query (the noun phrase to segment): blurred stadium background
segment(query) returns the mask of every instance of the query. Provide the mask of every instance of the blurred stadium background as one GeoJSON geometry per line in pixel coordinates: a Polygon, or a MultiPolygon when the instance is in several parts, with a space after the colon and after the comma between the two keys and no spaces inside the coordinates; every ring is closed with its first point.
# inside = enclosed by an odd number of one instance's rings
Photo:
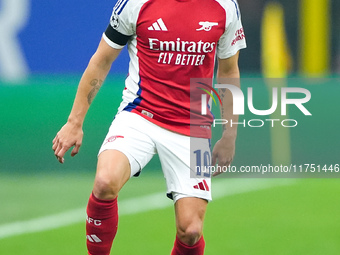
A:
{"type": "MultiPolygon", "coordinates": [[[[80,77],[96,47],[110,17],[114,1],[97,2],[88,0],[78,1],[0,0],[0,228],[0,254],[8,255],[59,254],[85,254],[84,221],[84,210],[92,185],[96,163],[96,154],[120,102],[124,79],[127,73],[128,57],[125,50],[114,64],[111,73],[92,106],[86,119],[84,129],[85,135],[80,154],[72,160],[68,155],[64,165],[60,165],[55,159],[51,149],[51,141],[68,116],[80,77]]],[[[254,87],[258,108],[267,109],[270,102],[269,96],[271,84],[283,86],[304,87],[311,91],[312,98],[307,107],[314,116],[307,118],[294,108],[289,108],[289,117],[299,119],[299,126],[293,129],[271,128],[239,128],[235,165],[259,165],[265,163],[281,163],[334,165],[340,163],[339,129],[340,123],[339,83],[340,65],[340,0],[256,1],[239,0],[248,46],[239,56],[243,90],[250,86],[254,87]],[[264,82],[263,78],[275,78],[270,82],[264,82]]],[[[340,186],[337,178],[292,178],[219,178],[214,181],[216,188],[213,194],[216,199],[210,206],[206,217],[205,234],[207,242],[206,254],[328,254],[340,254],[340,206],[338,197],[340,186]]],[[[175,232],[171,201],[167,200],[163,194],[166,189],[157,157],[145,170],[141,177],[130,181],[119,196],[122,202],[120,227],[115,244],[115,254],[170,254],[175,232]],[[141,203],[133,198],[142,197],[141,203]]],[[[245,118],[251,118],[248,112],[245,118]]]]}

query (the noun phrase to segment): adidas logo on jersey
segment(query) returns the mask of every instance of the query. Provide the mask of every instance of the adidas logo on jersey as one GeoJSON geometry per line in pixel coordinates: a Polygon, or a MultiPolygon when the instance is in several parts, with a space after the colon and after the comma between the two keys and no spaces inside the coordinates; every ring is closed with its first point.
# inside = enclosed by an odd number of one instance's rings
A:
{"type": "Polygon", "coordinates": [[[203,181],[198,183],[199,184],[192,187],[195,189],[200,189],[198,190],[208,191],[210,190],[208,185],[204,179],[203,181]]]}
{"type": "Polygon", "coordinates": [[[152,24],[152,26],[148,27],[148,30],[163,31],[168,31],[168,30],[163,21],[162,18],[159,18],[157,21],[152,24]]]}

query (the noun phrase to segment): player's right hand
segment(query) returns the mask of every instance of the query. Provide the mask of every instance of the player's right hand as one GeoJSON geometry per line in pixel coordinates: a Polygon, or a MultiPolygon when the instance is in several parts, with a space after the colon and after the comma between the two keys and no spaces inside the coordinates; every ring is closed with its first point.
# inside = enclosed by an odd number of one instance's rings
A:
{"type": "Polygon", "coordinates": [[[79,151],[80,147],[82,143],[83,135],[83,131],[81,126],[79,125],[75,125],[69,122],[67,122],[56,135],[52,142],[53,144],[52,148],[56,157],[60,163],[64,163],[64,156],[67,151],[73,146],[74,146],[73,151],[72,149],[71,155],[72,157],[76,155],[79,151]]]}

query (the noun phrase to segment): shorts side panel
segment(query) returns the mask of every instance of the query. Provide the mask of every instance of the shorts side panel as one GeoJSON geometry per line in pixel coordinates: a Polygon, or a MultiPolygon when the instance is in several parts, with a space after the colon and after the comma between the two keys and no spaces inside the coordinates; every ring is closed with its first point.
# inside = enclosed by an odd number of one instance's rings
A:
{"type": "Polygon", "coordinates": [[[196,161],[197,151],[204,153],[211,159],[210,143],[209,139],[201,138],[194,138],[170,132],[166,130],[166,134],[161,135],[162,138],[156,141],[156,145],[167,185],[167,193],[178,193],[182,195],[179,197],[198,197],[210,201],[212,200],[211,193],[211,178],[204,176],[197,176],[195,172],[195,168],[191,169],[190,165],[197,166],[190,161],[196,161]],[[191,139],[199,139],[193,143],[191,139]],[[195,147],[190,145],[195,144],[195,147]]]}

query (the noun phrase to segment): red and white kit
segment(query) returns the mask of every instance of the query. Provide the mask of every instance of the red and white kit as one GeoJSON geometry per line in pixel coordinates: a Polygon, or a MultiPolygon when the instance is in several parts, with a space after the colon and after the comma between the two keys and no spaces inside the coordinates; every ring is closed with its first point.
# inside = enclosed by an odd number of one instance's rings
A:
{"type": "MultiPolygon", "coordinates": [[[[123,100],[119,108],[117,117],[114,121],[101,150],[114,149],[123,151],[129,157],[132,175],[141,170],[150,159],[152,155],[162,149],[161,163],[167,180],[169,193],[177,193],[197,196],[210,200],[210,180],[204,181],[202,187],[202,179],[189,181],[190,159],[195,156],[190,149],[189,139],[182,138],[187,136],[200,138],[205,140],[202,151],[210,150],[209,141],[211,130],[204,127],[210,126],[213,119],[212,114],[199,116],[206,125],[193,125],[190,120],[190,78],[213,78],[214,68],[216,56],[222,60],[233,56],[241,49],[246,47],[245,38],[241,21],[240,11],[236,0],[119,0],[114,7],[110,24],[103,35],[104,40],[112,47],[116,49],[122,49],[127,43],[130,59],[129,72],[123,93],[123,100]],[[150,136],[145,144],[141,139],[132,139],[129,146],[127,141],[123,142],[129,135],[129,128],[117,121],[130,118],[125,112],[130,112],[138,115],[148,122],[142,122],[140,118],[130,124],[137,133],[139,128],[136,124],[145,125],[152,124],[149,128],[143,128],[145,136],[150,136]],[[152,125],[156,125],[163,130],[164,134],[158,137],[159,141],[171,133],[182,137],[176,138],[182,144],[177,146],[169,142],[168,152],[163,151],[163,144],[159,145],[152,133],[145,133],[151,130],[158,132],[152,125]],[[149,151],[143,154],[141,148],[149,148],[149,151]],[[176,184],[177,180],[184,178],[183,182],[176,184]],[[188,148],[184,153],[179,147],[188,148]],[[167,171],[175,172],[167,175],[167,171]]],[[[141,137],[143,134],[133,133],[130,137],[141,137]]]]}
{"type": "MultiPolygon", "coordinates": [[[[119,49],[127,43],[130,58],[129,75],[126,81],[126,88],[123,94],[123,101],[118,111],[131,111],[140,115],[157,125],[181,134],[209,138],[211,133],[204,130],[194,130],[201,127],[192,127],[190,135],[190,78],[213,78],[215,56],[222,59],[228,58],[234,55],[241,49],[246,47],[245,39],[238,5],[236,0],[119,0],[114,8],[111,23],[104,34],[105,41],[114,48],[119,49]]],[[[208,126],[212,121],[212,115],[207,115],[205,121],[208,126]]]]}

